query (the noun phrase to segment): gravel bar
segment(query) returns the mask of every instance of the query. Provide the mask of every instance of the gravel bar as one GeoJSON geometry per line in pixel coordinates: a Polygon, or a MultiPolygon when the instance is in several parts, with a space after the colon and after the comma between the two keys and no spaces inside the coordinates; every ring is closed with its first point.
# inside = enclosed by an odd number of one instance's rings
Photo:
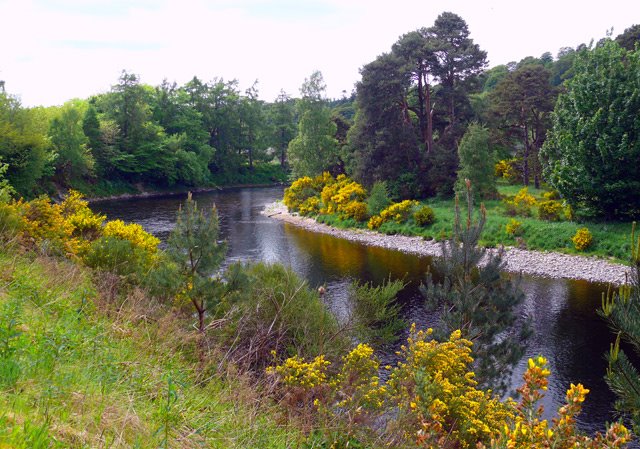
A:
{"type": "MultiPolygon", "coordinates": [[[[560,253],[525,250],[514,248],[505,248],[504,258],[507,271],[541,277],[554,278],[580,279],[592,282],[607,283],[618,285],[625,283],[629,270],[629,266],[613,263],[599,258],[564,254],[560,253]]],[[[293,224],[313,232],[325,233],[340,238],[373,246],[377,246],[412,254],[431,256],[441,256],[441,243],[425,240],[421,237],[416,237],[397,235],[386,235],[373,231],[357,229],[339,229],[317,222],[312,219],[289,213],[284,205],[280,201],[265,206],[262,212],[263,215],[293,224]]]]}

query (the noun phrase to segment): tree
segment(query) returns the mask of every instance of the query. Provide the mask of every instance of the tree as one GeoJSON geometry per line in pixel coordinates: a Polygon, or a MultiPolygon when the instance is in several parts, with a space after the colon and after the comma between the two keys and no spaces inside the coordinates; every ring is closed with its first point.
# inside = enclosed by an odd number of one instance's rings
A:
{"type": "Polygon", "coordinates": [[[68,185],[73,180],[92,175],[94,166],[94,159],[88,147],[89,140],[84,131],[83,118],[86,114],[86,103],[72,100],[64,104],[50,123],[49,135],[53,150],[56,154],[55,164],[57,177],[61,180],[63,184],[68,185]]]}
{"type": "Polygon", "coordinates": [[[540,187],[540,172],[538,160],[538,153],[544,142],[550,122],[550,114],[553,109],[557,92],[550,83],[551,72],[543,66],[538,64],[531,64],[522,66],[511,72],[499,82],[491,94],[491,112],[497,125],[509,139],[515,139],[521,153],[522,160],[523,184],[529,186],[532,172],[536,188],[540,187]]]}
{"type": "Polygon", "coordinates": [[[640,45],[640,24],[636,24],[628,28],[622,33],[615,38],[615,41],[623,48],[629,51],[633,51],[636,49],[636,45],[640,45]]]}
{"type": "Polygon", "coordinates": [[[278,150],[281,167],[286,169],[287,163],[287,148],[291,140],[295,137],[296,131],[296,126],[294,104],[289,95],[282,89],[280,93],[268,111],[268,121],[270,125],[271,133],[269,140],[272,146],[278,150]]]}
{"type": "Polygon", "coordinates": [[[616,291],[609,290],[603,301],[603,306],[598,312],[608,323],[611,328],[618,336],[610,351],[606,356],[609,365],[605,378],[608,384],[618,398],[615,404],[617,410],[628,415],[631,419],[636,435],[640,430],[640,373],[620,346],[621,340],[625,341],[636,354],[640,354],[640,239],[635,240],[635,232],[632,232],[631,243],[632,248],[630,277],[627,285],[621,287],[616,291]]]}
{"type": "Polygon", "coordinates": [[[321,73],[316,70],[303,84],[301,88],[302,97],[297,103],[299,119],[298,128],[298,135],[289,143],[288,151],[293,174],[296,177],[317,175],[336,166],[339,161],[336,135],[336,125],[331,119],[331,113],[324,100],[324,94],[326,87],[321,73]]]}
{"type": "Polygon", "coordinates": [[[443,276],[442,282],[437,283],[431,273],[427,274],[426,286],[421,287],[422,292],[431,308],[440,310],[440,325],[438,331],[441,337],[459,329],[463,336],[474,343],[473,350],[476,360],[476,376],[482,388],[490,387],[495,391],[505,391],[513,368],[524,353],[524,344],[529,334],[529,327],[525,322],[519,327],[517,309],[524,299],[524,295],[515,283],[501,275],[505,263],[502,258],[502,250],[489,253],[478,244],[486,219],[486,210],[482,205],[478,222],[473,222],[473,204],[471,184],[466,182],[467,213],[463,224],[459,205],[456,199],[454,227],[452,237],[442,243],[442,257],[436,264],[435,271],[443,276]]]}
{"type": "Polygon", "coordinates": [[[34,111],[22,107],[17,98],[5,93],[0,93],[0,157],[7,166],[6,177],[20,196],[33,196],[41,190],[38,182],[45,176],[45,172],[51,164],[53,159],[47,145],[46,130],[41,130],[40,125],[34,111]]]}
{"type": "Polygon", "coordinates": [[[203,335],[206,328],[205,320],[207,312],[214,308],[217,302],[217,298],[215,293],[216,281],[213,276],[214,272],[221,264],[226,253],[226,243],[218,242],[219,232],[219,223],[217,211],[214,205],[207,216],[200,210],[189,192],[184,208],[178,209],[176,224],[167,242],[167,254],[170,260],[176,264],[181,275],[182,293],[192,304],[198,316],[198,330],[203,335]]]}
{"type": "Polygon", "coordinates": [[[640,158],[640,81],[640,49],[629,52],[619,46],[615,41],[606,40],[603,44],[578,53],[574,63],[575,76],[565,83],[566,92],[559,96],[552,118],[553,125],[541,152],[546,180],[575,208],[582,208],[584,212],[609,218],[619,218],[640,215],[640,165],[636,163],[640,158]]]}
{"type": "Polygon", "coordinates": [[[407,106],[407,91],[410,81],[403,70],[403,61],[394,54],[384,54],[361,69],[362,79],[357,85],[357,112],[354,126],[350,130],[348,136],[350,154],[346,161],[348,171],[365,185],[371,186],[377,181],[389,181],[392,185],[402,174],[409,173],[418,175],[421,163],[420,141],[413,124],[407,106]]]}
{"type": "Polygon", "coordinates": [[[489,130],[485,127],[476,123],[472,123],[468,128],[460,143],[458,150],[460,165],[456,190],[459,194],[464,193],[466,188],[466,180],[469,180],[474,187],[475,198],[490,199],[497,197],[497,193],[495,173],[495,152],[490,148],[489,139],[489,130]]]}
{"type": "Polygon", "coordinates": [[[467,93],[475,88],[473,83],[486,67],[486,52],[481,50],[472,40],[466,22],[459,16],[450,12],[444,12],[438,16],[433,26],[429,30],[429,36],[433,41],[433,46],[438,63],[434,68],[434,74],[439,79],[441,88],[441,95],[446,99],[448,128],[453,128],[457,120],[457,108],[465,107],[468,100],[467,93]]]}

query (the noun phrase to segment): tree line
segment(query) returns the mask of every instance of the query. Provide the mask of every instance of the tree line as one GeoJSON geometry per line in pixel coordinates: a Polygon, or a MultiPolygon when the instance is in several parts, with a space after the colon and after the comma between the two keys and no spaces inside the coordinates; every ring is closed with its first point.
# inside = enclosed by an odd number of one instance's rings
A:
{"type": "Polygon", "coordinates": [[[321,72],[314,72],[302,85],[298,99],[283,91],[272,103],[259,100],[257,83],[240,93],[237,81],[215,78],[207,83],[195,77],[182,86],[166,81],[154,87],[142,83],[138,76],[125,71],[109,92],[50,108],[22,108],[17,98],[0,91],[0,159],[8,166],[6,177],[20,195],[33,196],[49,186],[73,187],[89,193],[99,185],[197,186],[274,180],[329,172],[335,176],[343,172],[368,187],[384,180],[393,198],[413,198],[453,194],[459,172],[469,171],[459,153],[466,132],[476,133],[466,139],[480,150],[468,160],[508,161],[519,183],[525,185],[547,183],[572,204],[589,213],[610,217],[637,215],[639,201],[631,163],[640,151],[636,113],[639,26],[632,26],[613,40],[610,35],[596,43],[561,48],[555,57],[549,52],[487,69],[487,54],[472,40],[466,21],[456,14],[444,11],[432,25],[401,35],[389,50],[361,68],[361,77],[352,96],[329,101],[321,72]],[[604,118],[600,109],[613,105],[604,118]],[[575,128],[589,122],[586,129],[575,128]]]}

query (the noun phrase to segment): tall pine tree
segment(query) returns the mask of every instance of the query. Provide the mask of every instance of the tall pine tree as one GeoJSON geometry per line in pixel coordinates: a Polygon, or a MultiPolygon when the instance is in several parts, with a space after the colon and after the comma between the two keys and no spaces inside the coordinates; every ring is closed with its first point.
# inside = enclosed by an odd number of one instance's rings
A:
{"type": "Polygon", "coordinates": [[[482,388],[491,388],[495,391],[505,392],[514,366],[524,355],[525,342],[530,333],[529,324],[518,316],[518,308],[525,296],[516,283],[501,274],[505,265],[501,251],[488,253],[486,249],[478,246],[486,218],[486,209],[481,205],[479,220],[473,222],[473,200],[470,183],[467,179],[466,187],[467,213],[463,224],[459,204],[456,198],[454,227],[452,237],[442,243],[442,257],[435,264],[436,271],[443,275],[442,282],[436,282],[428,272],[426,286],[420,287],[431,309],[439,311],[440,325],[436,332],[437,337],[445,336],[458,329],[462,331],[462,335],[473,342],[476,378],[482,388]]]}

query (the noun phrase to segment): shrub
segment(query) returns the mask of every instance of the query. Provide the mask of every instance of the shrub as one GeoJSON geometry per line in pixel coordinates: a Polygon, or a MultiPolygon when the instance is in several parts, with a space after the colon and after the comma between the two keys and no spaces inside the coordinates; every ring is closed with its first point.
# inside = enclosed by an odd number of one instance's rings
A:
{"type": "Polygon", "coordinates": [[[377,215],[370,218],[367,224],[367,227],[372,230],[378,229],[384,222],[382,218],[378,215],[377,215]]]}
{"type": "Polygon", "coordinates": [[[367,211],[370,216],[378,215],[381,211],[385,209],[391,202],[388,194],[386,182],[382,181],[383,182],[377,182],[372,186],[369,197],[366,202],[367,202],[367,211]]]}
{"type": "Polygon", "coordinates": [[[334,178],[328,173],[326,172],[314,178],[311,178],[307,176],[299,178],[293,182],[289,188],[285,189],[283,201],[290,212],[298,212],[301,205],[308,199],[312,197],[319,197],[325,185],[333,184],[334,178]]]}
{"type": "Polygon", "coordinates": [[[320,195],[322,200],[323,206],[320,212],[328,214],[338,214],[341,219],[347,219],[352,218],[358,221],[362,221],[366,218],[367,212],[367,205],[363,202],[366,197],[366,191],[361,185],[349,179],[345,175],[341,174],[336,178],[335,182],[325,185],[320,195]]]}
{"type": "Polygon", "coordinates": [[[142,226],[136,223],[125,224],[122,220],[114,220],[109,222],[104,226],[103,233],[104,237],[113,237],[131,242],[134,246],[153,254],[157,252],[158,246],[160,240],[151,234],[145,231],[142,226]]]}
{"type": "Polygon", "coordinates": [[[414,200],[404,200],[400,202],[392,204],[381,212],[380,216],[383,222],[394,221],[397,223],[402,223],[408,220],[411,212],[412,208],[418,204],[418,202],[414,200]]]}
{"type": "Polygon", "coordinates": [[[428,205],[424,205],[414,212],[413,217],[417,225],[422,226],[427,226],[435,222],[435,214],[433,210],[428,205]]]}
{"type": "Polygon", "coordinates": [[[518,192],[513,199],[505,199],[504,202],[508,215],[514,216],[516,215],[527,216],[531,216],[531,209],[536,203],[535,197],[527,192],[529,188],[525,187],[518,191],[518,192]]]}
{"type": "Polygon", "coordinates": [[[550,221],[561,221],[561,215],[563,212],[563,205],[560,201],[552,200],[546,200],[538,203],[538,215],[540,219],[550,221]]]}
{"type": "Polygon", "coordinates": [[[556,190],[552,190],[543,193],[543,197],[547,200],[558,200],[560,199],[560,195],[558,191],[556,190]]]}
{"type": "Polygon", "coordinates": [[[500,160],[495,166],[495,173],[496,177],[502,178],[511,184],[515,184],[518,183],[521,177],[519,167],[519,163],[518,159],[510,159],[508,160],[500,160]]]}
{"type": "Polygon", "coordinates": [[[589,229],[585,227],[586,228],[581,228],[577,230],[576,234],[572,238],[573,242],[576,250],[581,251],[585,250],[592,245],[593,241],[593,237],[589,229]]]}
{"type": "Polygon", "coordinates": [[[506,224],[505,229],[507,234],[511,236],[517,236],[521,235],[523,231],[522,226],[522,222],[519,221],[515,219],[512,219],[506,224]]]}
{"type": "MultiPolygon", "coordinates": [[[[547,389],[549,372],[547,366],[547,360],[541,356],[528,360],[528,368],[523,376],[524,385],[517,390],[521,397],[520,402],[508,401],[513,410],[513,416],[497,438],[493,438],[489,447],[493,449],[564,448],[624,448],[631,438],[630,432],[620,423],[614,423],[609,425],[605,434],[596,433],[593,438],[579,433],[576,427],[576,417],[581,411],[582,405],[589,390],[584,388],[582,384],[572,384],[566,393],[566,404],[558,409],[558,416],[551,420],[543,419],[544,408],[537,403],[544,397],[544,393],[547,389]]],[[[479,448],[487,447],[479,444],[479,448]]]]}
{"type": "Polygon", "coordinates": [[[83,257],[84,264],[92,268],[110,272],[133,279],[146,274],[155,261],[154,257],[142,248],[129,241],[112,236],[108,236],[97,239],[89,245],[83,257]]]}

